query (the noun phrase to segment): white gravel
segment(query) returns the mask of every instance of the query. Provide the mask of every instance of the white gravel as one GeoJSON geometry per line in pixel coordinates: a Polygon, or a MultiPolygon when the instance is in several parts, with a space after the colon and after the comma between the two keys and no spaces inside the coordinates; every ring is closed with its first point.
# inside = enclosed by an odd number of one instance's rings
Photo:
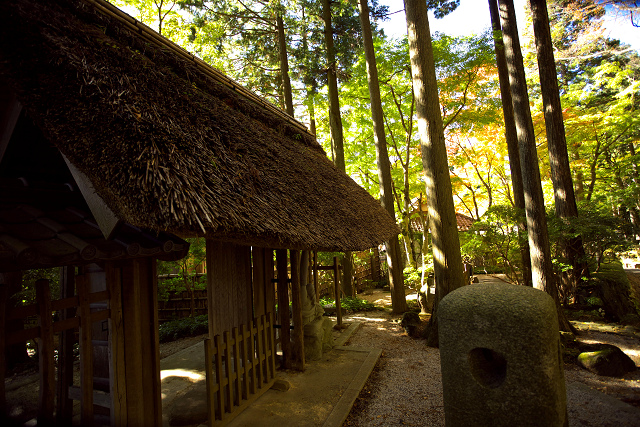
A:
{"type": "MultiPolygon", "coordinates": [[[[403,425],[426,426],[444,426],[444,415],[439,350],[426,346],[425,340],[409,338],[397,322],[398,317],[393,317],[382,311],[373,311],[345,317],[345,322],[356,321],[362,322],[362,326],[352,336],[346,345],[383,348],[382,357],[345,422],[344,426],[392,426],[403,425]]],[[[626,375],[622,380],[596,376],[572,365],[568,365],[566,370],[569,426],[640,426],[640,409],[622,402],[614,397],[640,397],[640,371],[626,375]],[[609,396],[603,394],[596,389],[607,392],[609,396]]],[[[640,340],[631,341],[627,339],[623,350],[629,351],[634,359],[640,349],[640,340]]],[[[603,337],[598,335],[599,341],[603,342],[603,337]]]]}

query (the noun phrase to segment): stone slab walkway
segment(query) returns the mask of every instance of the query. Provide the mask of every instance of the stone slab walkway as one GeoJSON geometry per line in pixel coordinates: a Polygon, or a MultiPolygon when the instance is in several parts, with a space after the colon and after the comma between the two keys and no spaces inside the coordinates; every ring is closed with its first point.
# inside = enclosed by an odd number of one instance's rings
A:
{"type": "MultiPolygon", "coordinates": [[[[269,390],[227,425],[232,427],[249,426],[282,427],[286,425],[338,427],[342,425],[361,390],[381,355],[380,349],[343,345],[358,328],[359,323],[353,321],[348,328],[341,332],[335,332],[335,348],[318,361],[308,362],[304,372],[288,371],[279,371],[276,378],[286,381],[290,384],[290,389],[286,391],[269,390]]],[[[204,367],[204,346],[202,342],[161,360],[162,395],[163,405],[163,426],[195,426],[207,423],[206,382],[204,367]]]]}

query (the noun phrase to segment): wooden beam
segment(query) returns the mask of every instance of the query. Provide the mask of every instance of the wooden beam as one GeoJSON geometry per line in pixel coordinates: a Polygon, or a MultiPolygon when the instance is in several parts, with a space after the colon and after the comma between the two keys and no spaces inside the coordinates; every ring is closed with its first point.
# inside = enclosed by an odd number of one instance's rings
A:
{"type": "Polygon", "coordinates": [[[124,344],[124,327],[122,297],[122,272],[120,268],[108,261],[105,265],[105,273],[107,288],[109,291],[109,307],[111,314],[109,321],[109,376],[111,405],[110,415],[112,427],[127,425],[127,408],[126,375],[125,353],[124,344]]]}
{"type": "Polygon", "coordinates": [[[289,301],[288,273],[287,256],[287,249],[276,249],[277,281],[278,316],[281,327],[280,330],[280,341],[282,352],[282,367],[286,369],[291,369],[291,353],[290,330],[289,301]]]}
{"type": "Polygon", "coordinates": [[[295,356],[295,361],[294,365],[296,370],[303,371],[305,367],[304,342],[304,334],[302,310],[301,291],[300,262],[300,252],[297,250],[290,250],[291,278],[291,291],[293,318],[294,327],[293,334],[293,353],[295,356]]]}

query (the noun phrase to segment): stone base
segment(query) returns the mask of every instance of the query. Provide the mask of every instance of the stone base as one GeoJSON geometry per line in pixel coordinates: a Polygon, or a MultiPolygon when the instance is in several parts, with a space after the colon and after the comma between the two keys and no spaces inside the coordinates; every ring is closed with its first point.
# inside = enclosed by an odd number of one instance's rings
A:
{"type": "Polygon", "coordinates": [[[304,326],[304,338],[305,360],[320,360],[324,352],[330,351],[333,347],[332,322],[329,318],[324,317],[320,317],[304,326]]]}

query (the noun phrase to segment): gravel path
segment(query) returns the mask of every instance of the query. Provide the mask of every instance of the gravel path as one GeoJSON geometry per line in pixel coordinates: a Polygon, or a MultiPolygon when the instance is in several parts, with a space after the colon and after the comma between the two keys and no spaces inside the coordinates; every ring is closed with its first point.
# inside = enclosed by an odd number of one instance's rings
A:
{"type": "MultiPolygon", "coordinates": [[[[444,425],[444,416],[439,351],[426,346],[425,340],[409,338],[398,323],[398,317],[382,311],[360,313],[345,317],[345,322],[356,321],[362,322],[362,327],[352,335],[347,345],[383,348],[383,353],[377,366],[357,400],[344,425],[349,426],[393,426],[402,425],[439,426],[444,425]]],[[[567,383],[581,383],[587,386],[568,387],[568,409],[571,426],[640,426],[640,409],[620,403],[624,401],[640,406],[640,371],[626,375],[623,379],[599,377],[573,365],[567,365],[565,371],[567,383]],[[599,398],[592,390],[599,390],[619,400],[599,398]]],[[[589,331],[581,335],[581,339],[612,343],[623,349],[639,364],[640,339],[589,331]]]]}
{"type": "Polygon", "coordinates": [[[444,414],[440,373],[440,357],[437,349],[427,347],[425,340],[409,338],[394,318],[382,311],[376,311],[359,314],[345,318],[345,322],[354,321],[362,322],[362,326],[349,340],[348,345],[383,348],[383,353],[377,366],[355,404],[344,425],[349,426],[388,426],[392,425],[435,426],[444,426],[444,414]]]}

